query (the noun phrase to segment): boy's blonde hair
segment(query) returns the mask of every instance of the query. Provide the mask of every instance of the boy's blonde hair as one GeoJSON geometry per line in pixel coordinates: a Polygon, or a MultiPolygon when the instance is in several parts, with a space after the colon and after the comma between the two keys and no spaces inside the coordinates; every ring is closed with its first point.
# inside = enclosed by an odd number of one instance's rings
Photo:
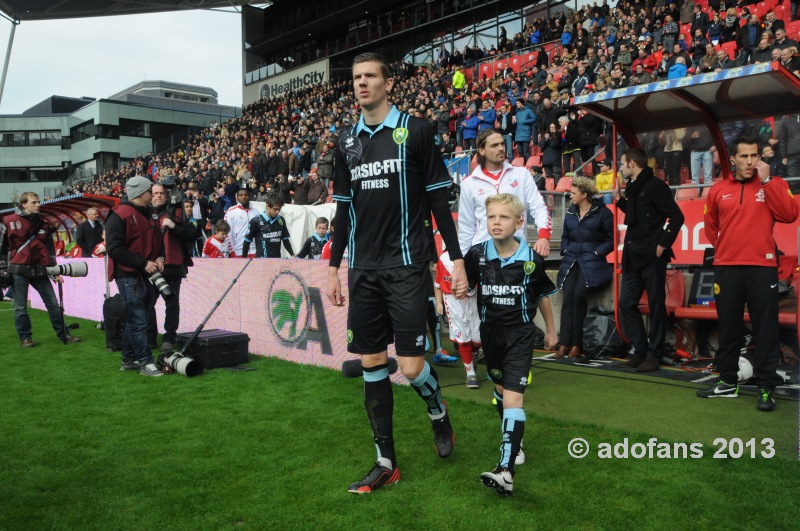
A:
{"type": "Polygon", "coordinates": [[[525,208],[520,199],[516,195],[506,193],[490,196],[486,199],[485,203],[487,211],[491,204],[499,204],[508,206],[512,213],[512,215],[519,219],[522,218],[525,208]]]}

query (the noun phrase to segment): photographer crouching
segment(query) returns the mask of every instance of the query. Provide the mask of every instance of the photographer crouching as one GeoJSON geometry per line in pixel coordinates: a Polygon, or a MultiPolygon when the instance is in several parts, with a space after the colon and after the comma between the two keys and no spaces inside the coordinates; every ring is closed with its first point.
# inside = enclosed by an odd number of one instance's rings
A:
{"type": "Polygon", "coordinates": [[[161,182],[152,186],[152,206],[160,223],[165,258],[163,276],[172,293],[167,295],[159,291],[149,311],[148,326],[148,338],[151,345],[155,345],[157,334],[157,322],[155,312],[155,303],[159,294],[164,299],[165,309],[164,334],[162,339],[161,354],[170,355],[175,347],[180,314],[180,291],[182,280],[187,277],[188,267],[192,267],[191,249],[197,238],[197,231],[194,225],[188,222],[183,206],[183,194],[174,190],[174,178],[167,177],[161,182]]]}
{"type": "MultiPolygon", "coordinates": [[[[36,346],[32,339],[32,326],[27,310],[28,286],[33,287],[39,294],[47,310],[52,326],[60,340],[66,344],[80,342],[79,338],[70,335],[65,327],[63,316],[54,291],[45,268],[56,265],[53,235],[56,229],[44,221],[39,214],[40,205],[39,196],[33,192],[23,192],[19,199],[19,206],[14,213],[3,218],[7,231],[9,258],[8,270],[12,278],[14,299],[15,325],[22,347],[27,348],[36,346]]],[[[62,276],[58,275],[53,277],[54,282],[63,282],[62,276]]]]}
{"type": "Polygon", "coordinates": [[[153,274],[164,270],[164,258],[161,227],[157,216],[151,207],[151,181],[141,176],[136,176],[129,179],[126,184],[127,200],[111,210],[106,223],[106,240],[109,259],[109,280],[115,280],[120,294],[125,304],[127,314],[123,337],[120,371],[137,371],[146,376],[159,376],[163,374],[155,364],[148,342],[148,313],[156,301],[156,288],[149,279],[153,274]]]}

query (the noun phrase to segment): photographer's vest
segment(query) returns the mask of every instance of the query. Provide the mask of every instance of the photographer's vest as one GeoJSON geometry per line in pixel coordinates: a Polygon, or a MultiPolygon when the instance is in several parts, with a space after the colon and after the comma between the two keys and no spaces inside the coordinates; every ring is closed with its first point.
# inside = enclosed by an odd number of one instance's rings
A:
{"type": "Polygon", "coordinates": [[[56,265],[54,248],[52,240],[53,228],[42,220],[34,226],[29,217],[12,214],[5,217],[3,221],[7,228],[9,255],[9,264],[20,265],[31,265],[52,266],[56,265]],[[20,249],[35,231],[37,231],[36,237],[28,244],[24,248],[20,249]]]}
{"type": "MultiPolygon", "coordinates": [[[[122,204],[111,209],[122,221],[125,227],[126,235],[125,240],[127,250],[145,258],[146,260],[154,262],[159,256],[161,236],[160,224],[157,219],[147,216],[133,206],[126,204],[122,204]]],[[[126,276],[139,276],[142,271],[117,261],[110,260],[109,279],[115,279],[115,269],[119,269],[126,276]]]]}
{"type": "MultiPolygon", "coordinates": [[[[164,233],[163,240],[166,266],[176,266],[193,265],[191,258],[186,261],[186,244],[169,229],[164,233]]],[[[176,208],[174,213],[171,217],[172,221],[178,224],[184,221],[184,213],[182,209],[176,208]]],[[[169,213],[169,207],[158,213],[158,223],[161,227],[161,222],[169,213]]]]}

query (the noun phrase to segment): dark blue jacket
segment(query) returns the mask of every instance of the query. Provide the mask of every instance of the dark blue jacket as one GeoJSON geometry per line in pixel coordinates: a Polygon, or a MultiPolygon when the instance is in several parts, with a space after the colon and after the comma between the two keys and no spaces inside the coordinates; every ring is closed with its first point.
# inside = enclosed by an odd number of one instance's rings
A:
{"type": "Polygon", "coordinates": [[[559,289],[563,288],[564,281],[570,269],[577,263],[583,274],[588,289],[603,285],[612,279],[612,266],[606,261],[606,257],[613,249],[613,216],[610,210],[603,204],[602,200],[595,199],[588,213],[581,220],[576,205],[571,205],[565,216],[561,241],[561,247],[562,259],[557,279],[559,289]]]}

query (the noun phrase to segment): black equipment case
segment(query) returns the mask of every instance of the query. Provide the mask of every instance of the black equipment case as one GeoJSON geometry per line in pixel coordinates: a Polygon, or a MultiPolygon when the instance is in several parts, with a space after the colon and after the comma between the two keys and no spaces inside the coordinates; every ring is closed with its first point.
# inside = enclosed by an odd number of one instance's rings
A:
{"type": "MultiPolygon", "coordinates": [[[[233,366],[248,362],[249,336],[245,333],[216,329],[210,329],[201,331],[184,355],[200,362],[204,369],[233,366]]],[[[194,333],[177,333],[177,350],[181,350],[194,333]]]]}

